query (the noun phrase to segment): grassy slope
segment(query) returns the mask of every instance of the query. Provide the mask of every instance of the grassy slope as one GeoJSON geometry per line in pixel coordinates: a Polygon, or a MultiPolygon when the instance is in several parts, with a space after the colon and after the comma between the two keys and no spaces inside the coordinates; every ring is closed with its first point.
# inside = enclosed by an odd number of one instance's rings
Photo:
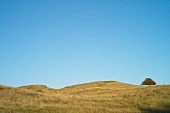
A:
{"type": "Polygon", "coordinates": [[[49,88],[43,85],[33,85],[20,87],[16,88],[0,85],[0,113],[35,113],[39,112],[44,113],[117,113],[115,112],[123,113],[121,112],[128,113],[126,112],[133,113],[131,112],[140,113],[151,113],[151,112],[155,113],[170,112],[170,85],[145,86],[139,86],[122,83],[118,82],[110,81],[105,81],[103,82],[94,82],[90,83],[71,86],[60,89],[55,89],[49,88]]]}

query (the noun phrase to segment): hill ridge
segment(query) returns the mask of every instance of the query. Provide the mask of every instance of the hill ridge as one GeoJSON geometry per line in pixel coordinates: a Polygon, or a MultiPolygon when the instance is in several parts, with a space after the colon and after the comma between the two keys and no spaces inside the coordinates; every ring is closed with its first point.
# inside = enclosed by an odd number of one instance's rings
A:
{"type": "Polygon", "coordinates": [[[5,113],[13,112],[16,113],[64,113],[105,113],[123,113],[121,112],[131,113],[135,112],[136,113],[166,113],[170,112],[170,85],[165,85],[145,86],[135,85],[114,81],[96,81],[98,82],[93,82],[81,84],[74,85],[66,87],[59,89],[50,88],[44,85],[31,85],[16,87],[11,87],[0,85],[0,112],[5,113]]]}

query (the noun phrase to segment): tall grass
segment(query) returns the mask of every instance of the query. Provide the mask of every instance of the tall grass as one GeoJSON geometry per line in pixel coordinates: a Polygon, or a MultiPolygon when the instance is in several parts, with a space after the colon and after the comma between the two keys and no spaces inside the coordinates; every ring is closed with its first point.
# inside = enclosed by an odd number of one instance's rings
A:
{"type": "Polygon", "coordinates": [[[45,86],[37,85],[26,86],[17,88],[7,87],[0,85],[0,113],[129,113],[140,113],[147,112],[145,113],[156,112],[170,112],[170,85],[150,86],[139,86],[121,83],[119,82],[108,81],[106,82],[96,82],[85,84],[76,85],[59,89],[52,89],[45,86]]]}

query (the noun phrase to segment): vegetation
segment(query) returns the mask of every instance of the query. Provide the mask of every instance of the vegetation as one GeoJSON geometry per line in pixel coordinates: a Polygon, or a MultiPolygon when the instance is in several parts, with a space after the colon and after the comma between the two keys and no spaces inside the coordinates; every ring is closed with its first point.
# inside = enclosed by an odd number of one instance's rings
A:
{"type": "Polygon", "coordinates": [[[155,83],[151,78],[146,78],[142,83],[142,85],[156,85],[156,81],[155,83]]]}
{"type": "Polygon", "coordinates": [[[77,85],[67,87],[60,89],[53,89],[43,85],[33,85],[14,88],[0,85],[0,113],[124,113],[134,113],[132,112],[139,113],[161,113],[165,112],[166,113],[170,112],[170,85],[165,85],[143,86],[139,86],[127,84],[119,82],[109,81],[105,81],[101,82],[95,82],[77,85]]]}

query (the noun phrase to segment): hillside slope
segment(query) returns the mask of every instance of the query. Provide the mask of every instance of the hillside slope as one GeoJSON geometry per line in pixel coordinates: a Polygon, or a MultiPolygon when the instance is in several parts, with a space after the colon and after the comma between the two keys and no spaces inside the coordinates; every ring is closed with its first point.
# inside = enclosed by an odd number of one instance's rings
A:
{"type": "Polygon", "coordinates": [[[102,81],[100,82],[95,82],[71,86],[60,89],[53,89],[43,85],[34,85],[24,86],[16,88],[0,85],[0,113],[57,113],[124,113],[154,113],[164,113],[162,112],[169,113],[170,111],[170,85],[143,86],[132,85],[119,82],[111,81],[102,81]]]}

